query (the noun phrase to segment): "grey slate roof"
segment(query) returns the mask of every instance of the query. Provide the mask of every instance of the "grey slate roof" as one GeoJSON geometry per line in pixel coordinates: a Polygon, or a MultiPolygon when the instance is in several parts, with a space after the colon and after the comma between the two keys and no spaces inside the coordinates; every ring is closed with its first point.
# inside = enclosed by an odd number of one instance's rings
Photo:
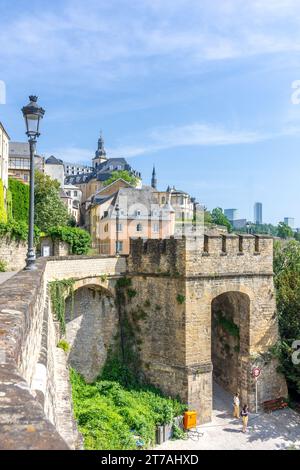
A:
{"type": "Polygon", "coordinates": [[[102,163],[92,172],[88,174],[76,175],[70,175],[65,178],[65,184],[79,184],[86,183],[92,179],[96,179],[102,182],[107,180],[110,178],[113,171],[117,171],[119,170],[118,166],[122,167],[120,171],[125,170],[133,174],[138,177],[142,176],[138,172],[134,171],[124,158],[111,158],[106,161],[102,163]]]}
{"type": "Polygon", "coordinates": [[[46,165],[47,164],[58,165],[63,165],[63,161],[61,159],[57,159],[56,157],[52,155],[53,156],[51,156],[45,160],[46,165]]]}
{"type": "Polygon", "coordinates": [[[30,157],[30,153],[29,144],[28,142],[11,142],[13,141],[9,142],[9,155],[11,156],[15,156],[30,157]]]}

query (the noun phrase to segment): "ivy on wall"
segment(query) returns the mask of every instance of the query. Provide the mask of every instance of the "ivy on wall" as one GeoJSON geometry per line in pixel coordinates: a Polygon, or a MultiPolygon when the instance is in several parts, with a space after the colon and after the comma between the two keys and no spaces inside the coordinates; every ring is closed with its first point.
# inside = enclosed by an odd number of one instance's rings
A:
{"type": "Polygon", "coordinates": [[[238,339],[239,339],[240,335],[240,331],[238,325],[235,324],[232,319],[227,318],[223,312],[218,312],[217,315],[217,319],[218,323],[222,328],[222,329],[230,335],[238,339]]]}
{"type": "Polygon", "coordinates": [[[11,217],[16,221],[28,221],[29,201],[29,186],[13,178],[9,178],[9,190],[11,194],[11,217]]]}
{"type": "Polygon", "coordinates": [[[60,324],[62,334],[65,334],[66,329],[65,312],[65,301],[66,297],[70,295],[72,300],[72,304],[71,311],[73,315],[74,309],[74,287],[75,279],[64,279],[62,280],[56,280],[49,283],[50,290],[50,294],[52,309],[55,315],[60,324]]]}
{"type": "Polygon", "coordinates": [[[5,202],[4,195],[4,188],[2,180],[0,178],[0,222],[5,223],[7,222],[7,215],[5,202]]]}

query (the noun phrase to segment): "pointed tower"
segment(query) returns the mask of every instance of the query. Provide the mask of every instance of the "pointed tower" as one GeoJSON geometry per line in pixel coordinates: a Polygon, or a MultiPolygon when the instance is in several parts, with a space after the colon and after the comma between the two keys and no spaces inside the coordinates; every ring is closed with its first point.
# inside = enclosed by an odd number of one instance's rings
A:
{"type": "Polygon", "coordinates": [[[102,134],[102,130],[100,133],[100,136],[98,140],[98,148],[96,152],[95,151],[95,156],[93,159],[93,167],[96,168],[102,163],[106,161],[107,160],[106,153],[104,146],[104,140],[102,134]]]}
{"type": "Polygon", "coordinates": [[[151,183],[151,187],[154,189],[157,189],[157,181],[155,167],[154,165],[153,168],[151,183]]]}

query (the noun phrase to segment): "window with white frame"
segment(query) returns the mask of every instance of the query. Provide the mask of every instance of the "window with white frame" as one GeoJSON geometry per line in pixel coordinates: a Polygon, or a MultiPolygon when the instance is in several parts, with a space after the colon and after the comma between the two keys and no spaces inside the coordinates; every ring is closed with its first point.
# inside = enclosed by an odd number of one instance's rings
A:
{"type": "Polygon", "coordinates": [[[137,224],[136,229],[137,232],[142,232],[143,231],[143,227],[142,224],[137,224]]]}

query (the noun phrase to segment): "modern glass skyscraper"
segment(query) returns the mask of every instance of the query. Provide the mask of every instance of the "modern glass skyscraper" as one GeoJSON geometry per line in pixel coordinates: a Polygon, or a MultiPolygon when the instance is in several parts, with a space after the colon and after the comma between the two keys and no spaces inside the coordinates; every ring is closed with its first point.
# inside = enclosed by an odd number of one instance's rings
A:
{"type": "Polygon", "coordinates": [[[284,223],[290,227],[290,228],[294,228],[295,223],[295,219],[291,217],[285,217],[284,219],[284,223]]]}
{"type": "Polygon", "coordinates": [[[260,224],[264,223],[262,221],[262,203],[258,202],[257,201],[254,205],[254,223],[256,224],[260,224]]]}
{"type": "Polygon", "coordinates": [[[237,209],[232,208],[230,209],[226,209],[224,210],[224,214],[228,219],[231,223],[232,222],[237,219],[237,209]]]}

